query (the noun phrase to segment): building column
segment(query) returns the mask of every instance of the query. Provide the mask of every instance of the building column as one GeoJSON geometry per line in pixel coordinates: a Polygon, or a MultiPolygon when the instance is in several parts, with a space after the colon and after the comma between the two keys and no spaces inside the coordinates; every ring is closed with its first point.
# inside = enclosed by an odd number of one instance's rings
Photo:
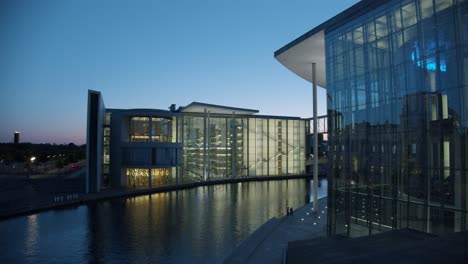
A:
{"type": "Polygon", "coordinates": [[[210,170],[211,172],[211,131],[210,126],[211,128],[210,121],[210,114],[209,110],[206,114],[207,121],[206,122],[206,135],[205,142],[206,150],[205,148],[206,162],[206,166],[205,180],[207,180],[211,179],[210,170]]]}
{"type": "MultiPolygon", "coordinates": [[[[180,143],[181,141],[179,137],[180,137],[179,132],[179,117],[176,117],[172,119],[174,120],[175,118],[176,122],[176,137],[175,141],[176,143],[180,143]]],[[[176,168],[176,185],[178,185],[180,184],[179,179],[179,165],[177,165],[176,168]]],[[[177,164],[179,164],[179,158],[180,160],[179,153],[179,149],[177,149],[175,150],[176,160],[177,164]]],[[[183,146],[182,144],[182,148],[183,150],[183,146]]]]}
{"type": "Polygon", "coordinates": [[[314,151],[313,155],[314,159],[313,164],[313,206],[314,212],[318,213],[318,137],[317,102],[317,95],[316,72],[316,63],[312,63],[312,73],[313,95],[313,121],[314,127],[313,131],[314,135],[314,151]]]}
{"type": "Polygon", "coordinates": [[[231,131],[232,134],[231,139],[231,162],[232,178],[236,178],[237,176],[236,170],[237,154],[237,128],[235,120],[235,112],[232,112],[231,131]]]}
{"type": "MultiPolygon", "coordinates": [[[[149,175],[148,180],[149,180],[147,188],[153,188],[152,183],[152,161],[154,157],[152,155],[152,147],[149,147],[147,150],[148,151],[149,163],[147,166],[148,166],[149,171],[149,175]]],[[[151,115],[149,118],[149,142],[152,143],[153,141],[152,136],[153,138],[153,132],[152,121],[153,117],[151,115]]],[[[149,145],[151,146],[151,144],[149,145]]]]}
{"type": "Polygon", "coordinates": [[[206,168],[207,162],[207,122],[207,110],[205,107],[204,112],[204,119],[203,144],[203,175],[205,182],[207,179],[207,166],[206,168]]]}

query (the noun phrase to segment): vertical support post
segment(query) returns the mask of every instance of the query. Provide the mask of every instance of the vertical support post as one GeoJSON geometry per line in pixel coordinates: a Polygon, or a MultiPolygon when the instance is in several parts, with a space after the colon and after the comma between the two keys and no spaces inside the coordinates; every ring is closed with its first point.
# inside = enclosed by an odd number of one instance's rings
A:
{"type": "Polygon", "coordinates": [[[232,136],[231,137],[231,162],[232,178],[236,178],[237,176],[236,170],[237,154],[237,128],[235,120],[235,112],[232,112],[231,131],[232,136]]]}
{"type": "MultiPolygon", "coordinates": [[[[149,175],[148,180],[149,178],[148,186],[146,187],[151,188],[153,188],[152,183],[152,161],[154,157],[151,155],[153,154],[152,147],[148,148],[148,153],[147,157],[149,157],[149,161],[148,165],[149,175]]],[[[152,118],[154,117],[150,116],[149,119],[149,142],[153,142],[153,129],[152,124],[153,126],[152,118]]]]}
{"type": "Polygon", "coordinates": [[[250,118],[247,118],[246,121],[246,125],[247,129],[245,130],[247,134],[247,149],[246,153],[245,151],[243,152],[247,154],[247,158],[246,167],[247,167],[246,172],[246,176],[249,177],[250,175],[250,158],[249,154],[250,144],[250,118]]]}
{"type": "Polygon", "coordinates": [[[206,115],[207,119],[206,124],[206,140],[205,142],[206,148],[205,152],[207,152],[206,155],[207,159],[206,160],[206,173],[205,180],[212,179],[210,178],[211,164],[211,141],[210,116],[210,112],[208,111],[206,115]]]}
{"type": "Polygon", "coordinates": [[[314,159],[313,164],[313,206],[314,212],[318,212],[318,137],[317,102],[317,95],[316,72],[316,63],[312,63],[312,73],[313,95],[313,115],[314,119],[313,120],[314,126],[313,130],[314,136],[314,151],[313,155],[314,159]]]}
{"type": "Polygon", "coordinates": [[[183,182],[183,180],[185,172],[185,167],[186,161],[184,157],[185,157],[186,153],[185,154],[184,141],[185,119],[183,115],[179,115],[180,119],[178,117],[179,123],[181,136],[180,140],[181,144],[181,150],[179,154],[180,154],[178,158],[182,160],[182,163],[180,168],[177,173],[177,174],[179,178],[179,184],[183,182]]]}
{"type": "Polygon", "coordinates": [[[207,110],[205,107],[204,112],[204,123],[203,142],[203,175],[205,182],[207,179],[207,171],[206,167],[207,159],[206,161],[207,151],[207,110]]]}
{"type": "MultiPolygon", "coordinates": [[[[177,163],[176,170],[176,185],[179,185],[179,158],[180,160],[179,154],[179,150],[177,147],[175,151],[176,159],[176,165],[177,163]]],[[[179,137],[180,137],[179,132],[179,117],[173,117],[173,122],[175,119],[176,123],[176,137],[175,141],[176,143],[180,143],[181,141],[179,137]]]]}

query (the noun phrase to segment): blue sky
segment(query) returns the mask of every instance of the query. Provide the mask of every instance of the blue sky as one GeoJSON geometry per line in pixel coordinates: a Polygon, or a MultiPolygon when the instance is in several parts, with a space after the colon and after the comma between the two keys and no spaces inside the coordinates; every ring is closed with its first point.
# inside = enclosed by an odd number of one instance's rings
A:
{"type": "MultiPolygon", "coordinates": [[[[311,85],[282,66],[272,55],[275,51],[299,36],[357,2],[356,0],[298,1],[239,0],[235,1],[215,0],[129,1],[125,0],[35,1],[20,1],[1,0],[0,5],[0,91],[0,142],[12,142],[15,129],[21,131],[21,141],[39,143],[85,143],[87,89],[101,91],[107,108],[152,108],[167,109],[170,104],[186,105],[193,101],[257,109],[263,114],[312,117],[312,96],[311,85]]],[[[324,89],[320,89],[319,114],[326,114],[326,102],[324,89]]]]}

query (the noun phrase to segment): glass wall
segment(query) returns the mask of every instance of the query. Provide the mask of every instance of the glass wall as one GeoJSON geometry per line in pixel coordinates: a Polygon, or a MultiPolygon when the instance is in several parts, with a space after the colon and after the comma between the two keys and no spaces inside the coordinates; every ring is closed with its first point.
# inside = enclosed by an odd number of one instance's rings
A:
{"type": "Polygon", "coordinates": [[[150,169],[146,168],[126,168],[125,172],[127,180],[127,186],[130,188],[146,188],[162,186],[169,185],[176,185],[176,168],[154,168],[150,169]]]}
{"type": "Polygon", "coordinates": [[[152,117],[151,120],[151,131],[152,141],[155,142],[173,142],[172,139],[172,118],[166,118],[152,117]]]}
{"type": "Polygon", "coordinates": [[[294,120],[259,118],[245,117],[229,115],[216,115],[207,113],[206,115],[200,114],[185,114],[183,118],[183,145],[184,151],[183,182],[188,182],[247,177],[289,175],[305,174],[305,120],[294,120]]]}
{"type": "Polygon", "coordinates": [[[133,142],[149,142],[150,140],[150,118],[148,117],[131,117],[130,122],[130,141],[133,142]]]}
{"type": "Polygon", "coordinates": [[[177,168],[152,168],[151,171],[151,186],[154,187],[168,185],[175,185],[176,183],[176,178],[175,169],[177,168]]]}
{"type": "Polygon", "coordinates": [[[130,188],[139,188],[143,187],[144,188],[148,188],[150,182],[149,169],[143,168],[126,168],[125,171],[127,179],[127,186],[130,188]]]}
{"type": "Polygon", "coordinates": [[[176,133],[176,126],[177,122],[176,117],[156,117],[130,117],[130,133],[129,137],[131,142],[149,142],[150,140],[153,142],[177,142],[176,133]]]}
{"type": "MultiPolygon", "coordinates": [[[[122,148],[120,161],[123,167],[122,175],[126,180],[127,188],[149,188],[167,185],[176,185],[180,161],[181,152],[180,147],[176,144],[150,144],[154,142],[169,143],[178,143],[180,140],[180,129],[178,125],[178,117],[174,116],[170,117],[150,116],[132,116],[125,122],[129,122],[129,134],[128,138],[130,142],[148,142],[148,144],[130,144],[122,148]]],[[[104,127],[104,143],[105,147],[109,148],[110,136],[110,127],[104,127]]],[[[110,156],[104,156],[104,164],[110,160],[110,156]]],[[[105,149],[104,153],[107,153],[105,149]]]]}
{"type": "Polygon", "coordinates": [[[198,113],[185,113],[177,118],[143,117],[130,117],[130,139],[134,142],[166,142],[181,143],[183,150],[181,154],[177,149],[178,145],[171,148],[153,148],[151,144],[146,147],[140,144],[135,148],[128,147],[123,151],[122,162],[125,161],[123,174],[127,177],[127,187],[145,188],[165,185],[250,177],[297,175],[305,174],[305,146],[306,120],[256,117],[224,114],[198,113]],[[154,168],[155,166],[162,167],[178,164],[177,162],[166,162],[165,158],[172,158],[176,160],[182,155],[182,166],[170,168],[154,168]],[[152,157],[150,163],[145,159],[148,154],[152,157]]]}
{"type": "Polygon", "coordinates": [[[102,178],[102,182],[101,186],[102,188],[106,188],[110,186],[110,176],[109,178],[110,170],[110,134],[111,136],[110,130],[111,124],[110,126],[111,114],[110,112],[106,112],[104,123],[103,132],[103,159],[102,178]]]}
{"type": "Polygon", "coordinates": [[[204,157],[205,143],[204,145],[205,139],[204,138],[205,130],[204,126],[205,122],[204,117],[200,116],[191,116],[185,115],[183,118],[183,153],[184,151],[183,160],[183,167],[182,182],[184,183],[194,181],[200,181],[204,180],[204,167],[205,161],[204,157]]]}
{"type": "Polygon", "coordinates": [[[407,227],[436,234],[466,230],[467,224],[468,102],[468,1],[428,0],[398,1],[394,0],[326,34],[325,38],[326,48],[327,76],[330,180],[329,185],[329,234],[342,234],[350,236],[368,235],[388,230],[407,227]]]}

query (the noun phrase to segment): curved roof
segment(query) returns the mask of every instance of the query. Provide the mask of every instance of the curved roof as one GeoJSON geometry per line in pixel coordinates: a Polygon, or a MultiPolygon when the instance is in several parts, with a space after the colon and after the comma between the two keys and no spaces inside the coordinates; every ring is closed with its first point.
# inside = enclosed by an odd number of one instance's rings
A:
{"type": "Polygon", "coordinates": [[[180,107],[179,110],[181,112],[202,113],[206,110],[207,112],[221,114],[232,114],[234,113],[240,115],[249,115],[254,114],[259,112],[258,110],[241,108],[218,105],[197,102],[193,102],[188,105],[184,107],[180,107]]]}
{"type": "Polygon", "coordinates": [[[284,66],[305,80],[312,82],[312,63],[316,63],[316,69],[317,85],[321,87],[326,88],[325,42],[324,38],[326,33],[331,31],[374,9],[391,0],[362,0],[334,17],[324,22],[281,48],[274,53],[274,57],[284,66]]]}
{"type": "Polygon", "coordinates": [[[324,31],[322,29],[316,33],[294,45],[293,45],[283,52],[278,55],[274,54],[276,59],[287,68],[309,82],[312,82],[312,63],[316,63],[316,69],[317,85],[324,88],[326,87],[325,58],[324,31]]]}

